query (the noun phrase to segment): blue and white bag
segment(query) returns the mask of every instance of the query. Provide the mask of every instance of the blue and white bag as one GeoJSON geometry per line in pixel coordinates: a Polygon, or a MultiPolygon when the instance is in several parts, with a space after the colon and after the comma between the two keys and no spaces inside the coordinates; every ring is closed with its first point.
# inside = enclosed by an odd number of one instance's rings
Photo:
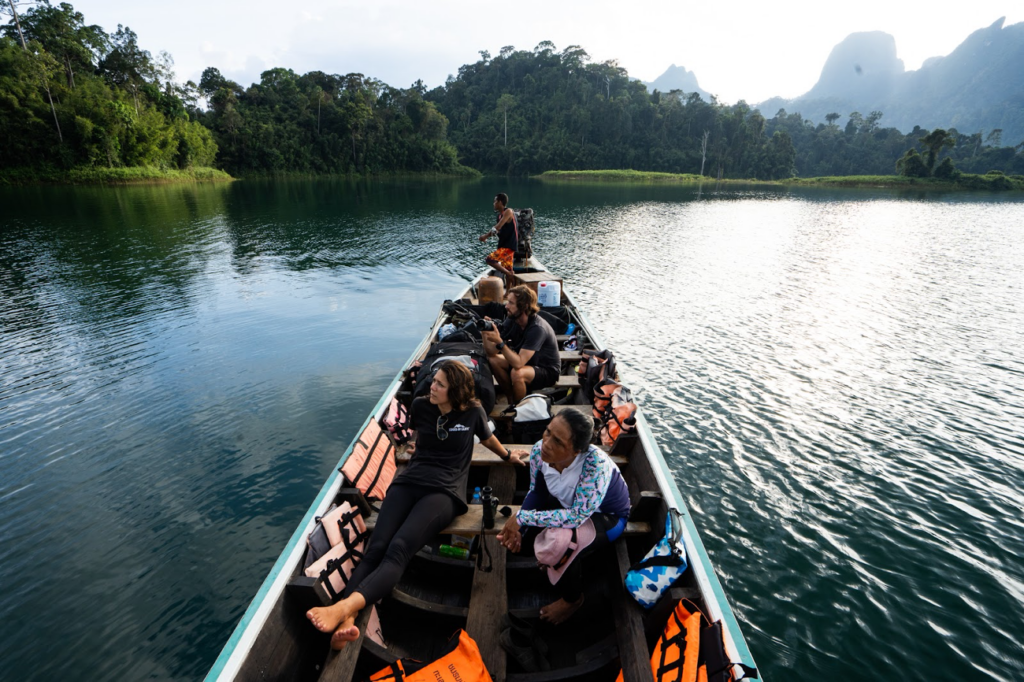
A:
{"type": "Polygon", "coordinates": [[[677,512],[670,510],[666,518],[665,534],[643,559],[629,569],[625,579],[626,590],[645,608],[651,608],[671,585],[684,573],[687,567],[687,561],[681,540],[682,521],[676,520],[677,526],[673,529],[673,517],[677,512]]]}

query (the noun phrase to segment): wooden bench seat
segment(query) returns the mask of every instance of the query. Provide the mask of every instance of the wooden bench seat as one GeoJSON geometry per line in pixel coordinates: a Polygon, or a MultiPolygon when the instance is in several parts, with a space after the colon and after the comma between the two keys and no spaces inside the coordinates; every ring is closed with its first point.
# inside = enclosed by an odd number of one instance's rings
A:
{"type": "MultiPolygon", "coordinates": [[[[467,536],[475,536],[481,533],[483,513],[483,505],[469,505],[469,511],[462,515],[455,518],[446,528],[442,530],[440,534],[455,534],[467,536]]],[[[627,523],[624,533],[626,535],[642,535],[650,532],[650,525],[645,522],[631,522],[627,523]]],[[[494,535],[499,532],[508,518],[498,513],[495,518],[495,527],[485,531],[484,535],[494,535]]],[[[366,527],[372,530],[375,526],[378,514],[374,512],[366,520],[366,527]]],[[[519,511],[519,505],[510,505],[513,514],[519,511]]],[[[506,505],[501,504],[499,509],[506,505]]]]}
{"type": "Polygon", "coordinates": [[[559,352],[560,360],[563,362],[578,362],[582,359],[582,355],[580,351],[573,351],[561,350],[559,352]]]}
{"type": "MultiPolygon", "coordinates": [[[[491,419],[503,419],[510,420],[514,416],[512,412],[504,413],[504,410],[508,408],[508,404],[503,396],[499,396],[490,414],[491,419]]],[[[585,405],[552,405],[552,414],[556,415],[563,411],[573,409],[583,412],[586,414],[592,414],[592,407],[589,404],[585,405]]]]}
{"type": "MultiPolygon", "coordinates": [[[[575,372],[571,374],[566,374],[560,375],[555,384],[551,388],[559,389],[572,388],[579,388],[580,384],[578,376],[575,372]]],[[[494,385],[498,386],[497,378],[494,378],[494,385]]]]}
{"type": "MultiPolygon", "coordinates": [[[[471,466],[517,466],[512,463],[502,459],[481,444],[476,444],[474,448],[471,462],[471,466]]],[[[401,464],[407,464],[413,456],[405,452],[401,452],[396,455],[396,463],[401,464]]],[[[628,464],[628,458],[618,455],[614,455],[609,458],[620,468],[628,464]]],[[[530,444],[504,444],[511,450],[524,450],[528,451],[534,446],[530,444]]],[[[606,452],[607,448],[598,448],[606,452]]]]}

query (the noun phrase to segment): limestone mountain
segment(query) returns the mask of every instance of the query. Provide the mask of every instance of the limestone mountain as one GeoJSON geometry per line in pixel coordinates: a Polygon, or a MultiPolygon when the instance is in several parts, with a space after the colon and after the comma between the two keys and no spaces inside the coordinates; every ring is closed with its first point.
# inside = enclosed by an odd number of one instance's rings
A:
{"type": "Polygon", "coordinates": [[[700,87],[695,74],[683,67],[672,64],[664,73],[652,82],[645,82],[650,93],[656,90],[665,93],[675,90],[679,90],[687,94],[697,92],[705,102],[711,102],[711,95],[700,87]]]}
{"type": "Polygon", "coordinates": [[[774,98],[757,105],[766,116],[774,115],[780,109],[800,113],[804,118],[820,124],[831,111],[840,114],[840,126],[855,110],[866,117],[872,110],[884,113],[879,125],[909,132],[916,125],[926,128],[955,128],[962,133],[1002,131],[1002,145],[1015,145],[1024,139],[1024,22],[1007,26],[1001,18],[988,27],[975,31],[948,56],[930,58],[917,71],[906,71],[896,52],[896,43],[891,35],[880,32],[853,33],[834,48],[826,61],[818,81],[806,94],[791,100],[774,98]]]}

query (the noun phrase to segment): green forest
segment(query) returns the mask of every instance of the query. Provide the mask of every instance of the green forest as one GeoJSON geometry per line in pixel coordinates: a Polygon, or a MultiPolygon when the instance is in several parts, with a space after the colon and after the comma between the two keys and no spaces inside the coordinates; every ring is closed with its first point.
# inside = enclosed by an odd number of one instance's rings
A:
{"type": "Polygon", "coordinates": [[[444,85],[428,90],[420,81],[403,90],[362,74],[334,75],[316,71],[301,75],[284,68],[269,69],[247,88],[228,79],[211,65],[198,82],[177,83],[170,54],[145,51],[131,28],[119,25],[113,34],[91,24],[69,4],[36,4],[13,16],[12,3],[0,41],[0,174],[44,177],[54,172],[144,168],[178,171],[214,166],[238,177],[286,173],[363,175],[401,173],[534,175],[551,170],[625,169],[692,174],[715,178],[777,180],[799,177],[900,174],[912,177],[958,178],[962,173],[1024,176],[1024,144],[1003,147],[1000,131],[914,130],[906,133],[884,126],[884,112],[834,112],[818,123],[780,109],[769,118],[743,101],[729,105],[678,92],[651,92],[614,61],[594,63],[581,46],[558,49],[546,40],[530,51],[504,47],[496,57],[481,51],[479,61],[462,66],[444,85]],[[849,117],[842,128],[834,122],[849,117]]]}

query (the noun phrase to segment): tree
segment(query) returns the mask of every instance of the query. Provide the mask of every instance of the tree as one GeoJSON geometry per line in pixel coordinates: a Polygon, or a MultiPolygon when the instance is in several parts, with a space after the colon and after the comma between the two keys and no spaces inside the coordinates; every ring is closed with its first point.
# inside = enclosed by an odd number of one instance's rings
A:
{"type": "Polygon", "coordinates": [[[20,27],[27,39],[38,41],[42,47],[59,61],[64,69],[68,87],[74,90],[75,84],[74,76],[76,71],[93,71],[98,56],[107,50],[107,37],[101,27],[95,25],[89,26],[85,25],[84,16],[67,3],[61,3],[58,8],[48,4],[41,4],[27,11],[21,21],[20,27]]]}
{"type": "Polygon", "coordinates": [[[918,140],[926,147],[925,164],[930,175],[935,166],[938,156],[944,148],[950,148],[954,146],[956,142],[955,137],[945,130],[940,128],[937,128],[918,140]]]}
{"type": "Polygon", "coordinates": [[[508,109],[512,108],[515,104],[515,99],[511,94],[505,93],[498,98],[497,107],[498,109],[502,110],[504,117],[504,146],[507,147],[507,119],[508,109]]]}
{"type": "MultiPolygon", "coordinates": [[[[17,34],[19,38],[23,49],[27,51],[28,50],[25,38],[22,29],[17,9],[18,1],[16,0],[8,0],[5,6],[0,3],[0,12],[7,14],[9,10],[14,22],[17,34]]],[[[10,27],[4,27],[9,33],[10,27]]]]}
{"type": "Polygon", "coordinates": [[[863,121],[861,128],[861,132],[868,134],[874,132],[877,127],[878,121],[882,118],[883,114],[882,112],[877,110],[869,113],[869,114],[863,121]]]}
{"type": "Polygon", "coordinates": [[[863,122],[863,116],[858,112],[853,112],[849,114],[849,119],[845,127],[844,131],[846,135],[854,135],[860,130],[863,122]]]}
{"type": "Polygon", "coordinates": [[[835,127],[835,122],[842,116],[838,113],[832,112],[833,113],[826,114],[825,118],[827,122],[830,127],[835,127]]]}
{"type": "Polygon", "coordinates": [[[955,179],[959,174],[951,158],[947,157],[943,159],[943,160],[934,171],[934,177],[949,180],[955,179]]]}
{"type": "Polygon", "coordinates": [[[130,28],[119,24],[117,30],[110,37],[111,50],[99,63],[98,71],[108,79],[113,85],[127,89],[132,93],[137,114],[140,113],[138,94],[139,87],[145,83],[157,80],[158,73],[150,52],[141,49],[138,45],[137,36],[130,28]]]}
{"type": "Polygon", "coordinates": [[[911,148],[896,162],[896,170],[897,174],[909,177],[928,177],[930,172],[924,161],[916,150],[911,148]]]}
{"type": "Polygon", "coordinates": [[[710,135],[710,130],[704,130],[703,133],[701,145],[701,161],[700,174],[702,178],[707,155],[707,146],[710,135]]]}

